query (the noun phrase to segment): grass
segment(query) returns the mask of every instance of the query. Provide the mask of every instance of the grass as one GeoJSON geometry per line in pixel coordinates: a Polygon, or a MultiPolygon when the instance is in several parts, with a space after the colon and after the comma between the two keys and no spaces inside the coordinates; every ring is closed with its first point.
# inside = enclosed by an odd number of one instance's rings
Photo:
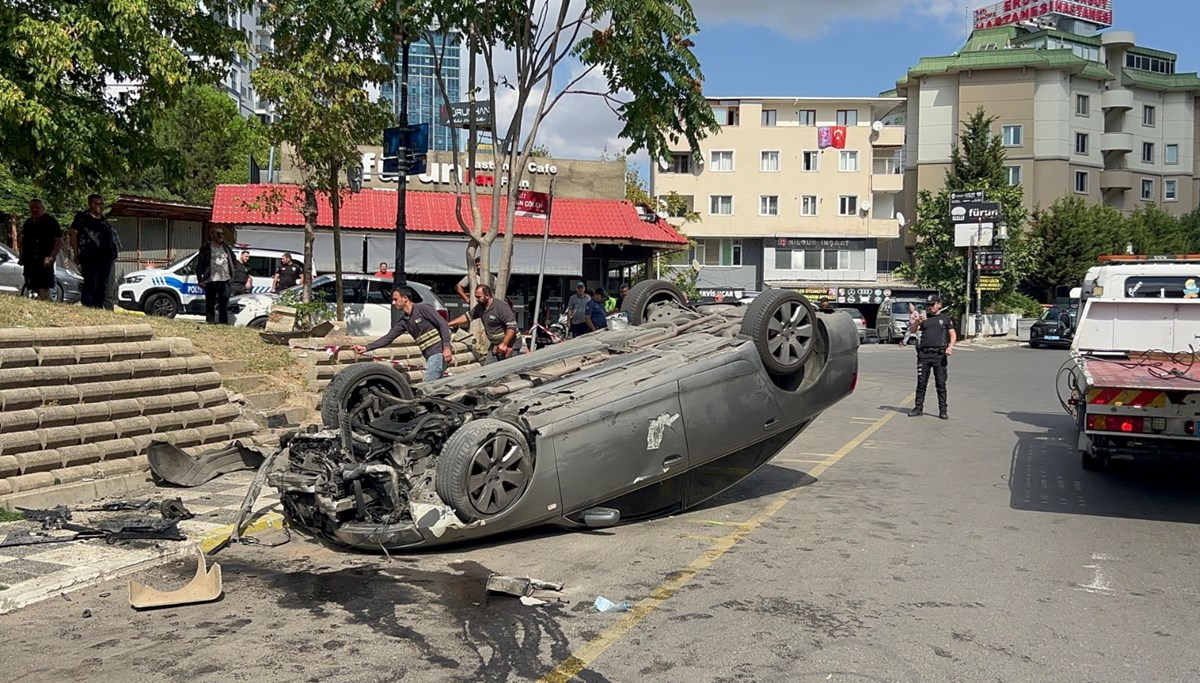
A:
{"type": "Polygon", "coordinates": [[[79,326],[149,324],[153,330],[156,338],[179,337],[190,339],[198,353],[209,356],[215,360],[248,360],[247,373],[272,375],[293,367],[286,347],[266,344],[254,330],[142,315],[123,311],[109,311],[90,309],[77,305],[66,305],[38,301],[16,296],[0,296],[0,327],[74,327],[79,326]]]}
{"type": "Polygon", "coordinates": [[[0,522],[12,522],[24,520],[24,516],[21,513],[9,510],[6,508],[0,507],[0,522]]]}

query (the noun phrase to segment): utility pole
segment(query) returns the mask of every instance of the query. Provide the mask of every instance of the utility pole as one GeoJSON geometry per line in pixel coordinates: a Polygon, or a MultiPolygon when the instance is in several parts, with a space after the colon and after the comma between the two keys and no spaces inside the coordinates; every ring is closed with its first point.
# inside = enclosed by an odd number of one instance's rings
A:
{"type": "MultiPolygon", "coordinates": [[[[402,129],[401,145],[398,151],[399,170],[396,221],[394,280],[394,288],[406,286],[405,262],[406,252],[406,231],[407,227],[406,206],[407,179],[408,173],[407,151],[408,141],[408,109],[409,103],[408,82],[410,47],[410,40],[406,34],[400,37],[402,44],[402,50],[400,84],[400,107],[398,125],[402,129]]],[[[394,325],[399,319],[400,311],[392,308],[392,321],[394,325]]]]}

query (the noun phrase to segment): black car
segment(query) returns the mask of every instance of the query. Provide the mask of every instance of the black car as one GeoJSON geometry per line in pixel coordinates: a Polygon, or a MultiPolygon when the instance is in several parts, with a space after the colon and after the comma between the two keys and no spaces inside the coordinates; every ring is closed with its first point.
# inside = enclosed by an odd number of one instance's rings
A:
{"type": "Polygon", "coordinates": [[[1033,324],[1030,330],[1030,337],[1029,344],[1031,348],[1041,348],[1055,346],[1068,347],[1073,343],[1077,313],[1077,309],[1056,307],[1052,307],[1044,311],[1040,319],[1033,324]]]}

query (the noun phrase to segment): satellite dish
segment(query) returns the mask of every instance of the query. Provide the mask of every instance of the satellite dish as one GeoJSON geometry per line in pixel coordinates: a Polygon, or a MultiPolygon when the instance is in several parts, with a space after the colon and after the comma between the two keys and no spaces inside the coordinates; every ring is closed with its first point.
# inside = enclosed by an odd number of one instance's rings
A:
{"type": "Polygon", "coordinates": [[[874,132],[879,132],[883,129],[884,125],[882,121],[877,120],[872,124],[872,128],[874,132]]]}
{"type": "Polygon", "coordinates": [[[895,216],[901,229],[904,228],[907,222],[905,217],[903,213],[897,212],[895,216]]]}
{"type": "Polygon", "coordinates": [[[668,170],[669,166],[668,161],[664,158],[660,158],[658,162],[659,169],[664,172],[668,170]]]}
{"type": "Polygon", "coordinates": [[[693,259],[691,266],[694,271],[699,272],[702,268],[701,264],[697,259],[693,259]]]}
{"type": "Polygon", "coordinates": [[[867,201],[863,201],[860,205],[860,210],[863,212],[867,212],[872,208],[872,204],[869,200],[867,201]]]}

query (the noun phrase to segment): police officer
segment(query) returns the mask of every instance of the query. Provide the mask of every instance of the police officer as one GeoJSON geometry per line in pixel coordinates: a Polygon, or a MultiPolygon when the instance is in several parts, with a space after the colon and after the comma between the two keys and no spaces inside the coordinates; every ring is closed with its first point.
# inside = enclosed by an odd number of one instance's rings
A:
{"type": "Polygon", "coordinates": [[[953,348],[957,341],[957,333],[947,311],[943,310],[941,298],[937,295],[931,295],[928,300],[927,317],[918,323],[921,332],[917,350],[917,380],[915,406],[909,413],[909,417],[917,417],[922,415],[930,371],[933,372],[939,404],[939,419],[948,420],[947,381],[948,356],[952,355],[953,348]]]}

